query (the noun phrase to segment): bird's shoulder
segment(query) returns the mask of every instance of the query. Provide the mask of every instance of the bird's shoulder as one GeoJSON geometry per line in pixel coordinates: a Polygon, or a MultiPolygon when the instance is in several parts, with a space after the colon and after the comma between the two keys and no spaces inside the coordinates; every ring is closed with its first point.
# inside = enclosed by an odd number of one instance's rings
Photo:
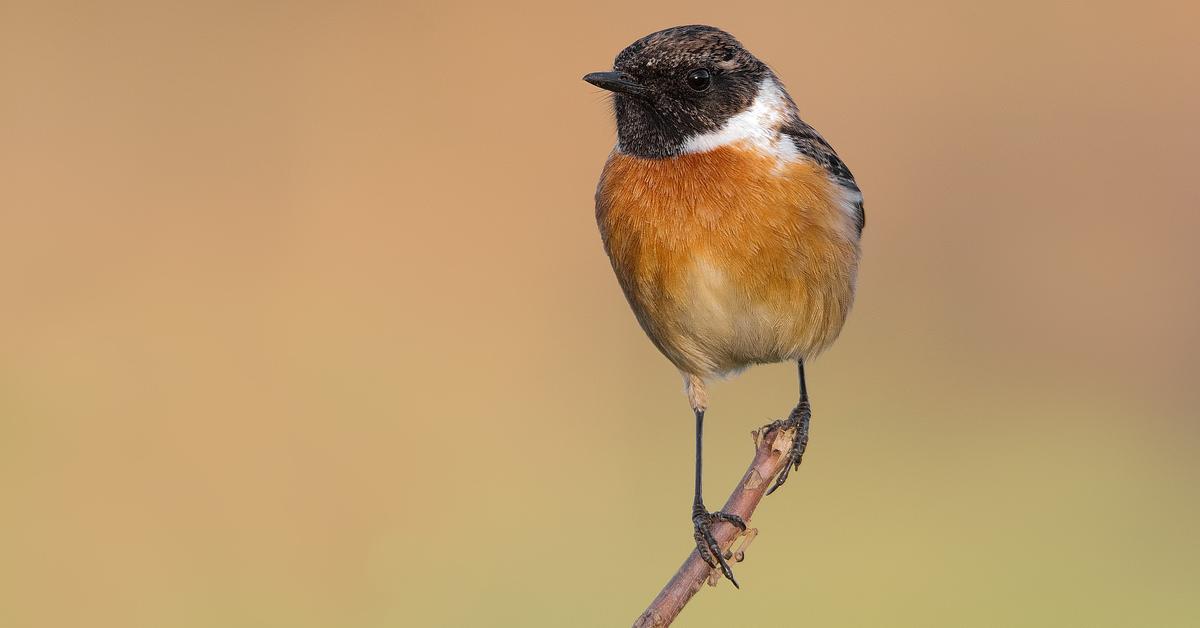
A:
{"type": "Polygon", "coordinates": [[[836,184],[855,195],[856,226],[860,235],[865,226],[865,210],[863,204],[861,190],[851,171],[827,140],[810,125],[795,115],[780,128],[781,135],[792,143],[796,151],[821,167],[836,184]]]}

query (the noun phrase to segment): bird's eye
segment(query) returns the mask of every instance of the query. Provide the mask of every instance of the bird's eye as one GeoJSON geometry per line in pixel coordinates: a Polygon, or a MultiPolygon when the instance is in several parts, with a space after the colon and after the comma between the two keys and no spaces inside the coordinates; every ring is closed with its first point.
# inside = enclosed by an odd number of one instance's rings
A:
{"type": "Polygon", "coordinates": [[[708,70],[702,68],[695,69],[688,73],[686,80],[689,87],[693,90],[699,92],[707,91],[711,84],[711,76],[708,70]]]}

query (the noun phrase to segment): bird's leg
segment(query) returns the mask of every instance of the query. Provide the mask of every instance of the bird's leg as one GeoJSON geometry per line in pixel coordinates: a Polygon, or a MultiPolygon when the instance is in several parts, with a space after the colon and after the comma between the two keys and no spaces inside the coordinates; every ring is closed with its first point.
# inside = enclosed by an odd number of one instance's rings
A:
{"type": "Polygon", "coordinates": [[[800,399],[798,405],[789,415],[788,419],[776,421],[768,426],[768,432],[780,429],[795,429],[796,431],[792,446],[788,454],[788,463],[783,467],[774,484],[767,492],[769,496],[786,481],[792,469],[798,470],[808,443],[811,414],[811,408],[807,392],[803,360],[798,362],[798,368],[800,387],[800,399]]]}
{"type": "Polygon", "coordinates": [[[709,512],[703,503],[702,492],[702,430],[705,410],[701,408],[694,408],[696,423],[696,443],[695,488],[692,515],[694,530],[694,537],[699,555],[713,568],[719,568],[724,576],[730,580],[735,587],[739,588],[736,580],[724,554],[712,532],[712,526],[719,521],[726,521],[743,531],[747,528],[745,521],[739,516],[720,511],[709,512]]]}

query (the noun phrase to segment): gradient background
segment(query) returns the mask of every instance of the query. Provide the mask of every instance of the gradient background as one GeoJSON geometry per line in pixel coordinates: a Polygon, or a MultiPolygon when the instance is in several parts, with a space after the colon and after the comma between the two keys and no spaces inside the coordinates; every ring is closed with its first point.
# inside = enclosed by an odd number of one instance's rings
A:
{"type": "MultiPolygon", "coordinates": [[[[854,5],[785,2],[414,5],[387,3],[0,4],[0,625],[16,627],[605,626],[630,624],[690,549],[691,418],[676,373],[642,336],[613,279],[593,224],[593,186],[615,135],[605,96],[580,80],[638,36],[678,23],[711,23],[729,29],[784,77],[806,118],[831,140],[862,182],[869,216],[858,301],[840,343],[809,369],[817,414],[803,471],[754,518],[762,534],[738,572],[744,588],[704,590],[682,615],[681,626],[1194,626],[1200,623],[1200,279],[1200,187],[1200,54],[1195,3],[1041,3],[854,5]]],[[[772,365],[713,386],[706,473],[710,502],[720,503],[750,458],[749,430],[789,411],[795,399],[793,368],[772,365]]]]}

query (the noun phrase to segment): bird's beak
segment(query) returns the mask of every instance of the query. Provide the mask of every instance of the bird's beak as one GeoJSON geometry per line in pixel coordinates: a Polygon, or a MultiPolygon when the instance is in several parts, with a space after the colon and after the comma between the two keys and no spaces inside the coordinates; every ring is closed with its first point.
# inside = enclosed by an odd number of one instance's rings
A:
{"type": "Polygon", "coordinates": [[[593,85],[609,91],[637,96],[646,94],[648,90],[643,86],[636,82],[627,74],[620,72],[594,72],[584,76],[583,80],[593,85]]]}

